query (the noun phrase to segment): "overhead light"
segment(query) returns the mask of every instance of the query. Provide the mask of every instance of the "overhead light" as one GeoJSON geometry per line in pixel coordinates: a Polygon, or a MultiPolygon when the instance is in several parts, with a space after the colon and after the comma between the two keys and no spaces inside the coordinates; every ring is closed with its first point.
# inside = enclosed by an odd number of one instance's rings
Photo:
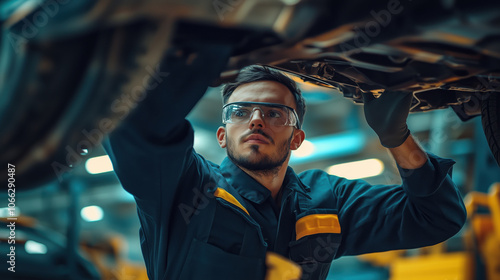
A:
{"type": "Polygon", "coordinates": [[[197,150],[204,150],[212,148],[213,142],[216,138],[214,137],[214,133],[205,129],[200,128],[195,130],[193,147],[197,150]]]}
{"type": "Polygon", "coordinates": [[[311,155],[314,151],[315,148],[313,143],[308,140],[304,140],[300,147],[296,150],[292,152],[294,156],[299,158],[304,157],[311,155]]]}
{"type": "Polygon", "coordinates": [[[93,174],[98,174],[113,171],[113,167],[110,159],[109,156],[106,155],[90,158],[86,161],[85,166],[86,169],[88,173],[93,174]]]}
{"type": "Polygon", "coordinates": [[[299,0],[282,0],[283,3],[287,5],[295,5],[301,1],[299,0]]]}
{"type": "Polygon", "coordinates": [[[290,165],[306,164],[311,162],[338,157],[351,155],[359,153],[364,147],[366,140],[365,134],[359,130],[311,138],[308,141],[313,145],[305,144],[304,152],[300,151],[298,156],[297,152],[303,147],[301,146],[297,151],[293,152],[290,158],[290,165]]]}
{"type": "Polygon", "coordinates": [[[348,179],[357,179],[371,177],[379,175],[384,171],[384,165],[382,161],[378,159],[372,158],[374,159],[369,159],[351,162],[333,165],[328,168],[327,171],[329,174],[341,177],[348,179]]]}
{"type": "Polygon", "coordinates": [[[46,254],[47,252],[47,247],[46,245],[32,240],[27,240],[24,246],[25,250],[28,254],[46,254]]]}
{"type": "Polygon", "coordinates": [[[93,205],[94,206],[88,206],[81,209],[81,216],[85,221],[90,222],[98,221],[103,219],[104,213],[101,207],[93,205]]]}

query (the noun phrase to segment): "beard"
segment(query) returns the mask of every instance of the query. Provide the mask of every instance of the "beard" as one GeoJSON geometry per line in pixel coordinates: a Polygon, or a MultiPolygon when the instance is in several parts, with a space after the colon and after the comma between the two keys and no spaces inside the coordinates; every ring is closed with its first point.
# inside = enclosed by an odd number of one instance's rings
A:
{"type": "MultiPolygon", "coordinates": [[[[293,136],[293,131],[290,138],[278,143],[276,151],[274,155],[269,155],[263,154],[258,150],[260,149],[259,145],[251,145],[252,154],[248,156],[244,156],[235,152],[234,146],[234,142],[228,138],[227,145],[227,153],[230,160],[238,166],[262,175],[275,174],[279,171],[282,165],[287,159],[290,153],[290,146],[293,136]]],[[[274,143],[269,137],[260,130],[256,130],[251,132],[263,135],[274,143]]]]}

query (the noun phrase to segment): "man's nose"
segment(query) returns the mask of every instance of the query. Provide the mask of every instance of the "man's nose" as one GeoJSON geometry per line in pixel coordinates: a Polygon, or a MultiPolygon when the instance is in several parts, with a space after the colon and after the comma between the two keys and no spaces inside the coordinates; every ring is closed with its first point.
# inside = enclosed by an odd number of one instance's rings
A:
{"type": "Polygon", "coordinates": [[[261,110],[256,108],[256,109],[253,110],[249,124],[249,128],[251,129],[257,127],[261,127],[261,128],[265,127],[265,122],[263,118],[263,114],[261,110]]]}

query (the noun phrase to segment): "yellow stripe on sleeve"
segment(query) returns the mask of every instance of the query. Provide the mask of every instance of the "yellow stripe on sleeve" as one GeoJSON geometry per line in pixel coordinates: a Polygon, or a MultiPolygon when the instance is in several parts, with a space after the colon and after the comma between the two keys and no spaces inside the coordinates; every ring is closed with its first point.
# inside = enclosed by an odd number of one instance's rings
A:
{"type": "Polygon", "coordinates": [[[297,240],[305,236],[322,233],[341,233],[341,229],[338,218],[337,214],[313,214],[300,218],[296,223],[296,240],[297,240]]]}

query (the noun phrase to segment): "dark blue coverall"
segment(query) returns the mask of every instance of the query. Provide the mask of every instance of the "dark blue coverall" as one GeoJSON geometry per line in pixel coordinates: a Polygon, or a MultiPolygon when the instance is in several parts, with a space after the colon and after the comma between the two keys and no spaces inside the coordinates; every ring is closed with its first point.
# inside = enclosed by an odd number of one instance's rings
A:
{"type": "Polygon", "coordinates": [[[141,246],[150,279],[264,279],[266,271],[265,261],[266,251],[273,251],[303,266],[303,279],[325,279],[333,259],[343,256],[398,249],[404,249],[432,245],[443,241],[457,233],[465,222],[466,215],[461,196],[451,179],[452,160],[444,159],[431,155],[424,166],[415,170],[399,169],[403,181],[402,185],[371,185],[362,180],[349,180],[330,175],[320,170],[312,170],[297,174],[289,166],[282,186],[281,203],[275,203],[269,191],[226,158],[220,166],[206,160],[193,149],[194,132],[190,124],[184,118],[203,93],[208,83],[218,72],[208,73],[203,70],[203,65],[222,67],[225,62],[210,54],[219,49],[206,48],[186,70],[187,75],[173,71],[183,63],[175,58],[161,68],[171,73],[156,91],[152,91],[133,113],[110,136],[105,146],[123,187],[135,197],[141,226],[140,231],[141,246]],[[316,231],[297,231],[296,223],[301,219],[317,227],[316,231]],[[321,223],[321,217],[335,217],[333,225],[321,223]],[[197,92],[196,98],[188,92],[197,92]]]}

